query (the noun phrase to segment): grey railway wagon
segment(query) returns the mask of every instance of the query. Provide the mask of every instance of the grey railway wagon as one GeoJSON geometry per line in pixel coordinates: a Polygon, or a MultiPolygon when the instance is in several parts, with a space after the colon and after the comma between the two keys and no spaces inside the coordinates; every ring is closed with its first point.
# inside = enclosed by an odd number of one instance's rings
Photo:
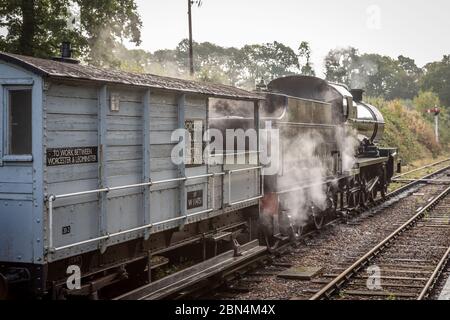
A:
{"type": "MultiPolygon", "coordinates": [[[[147,75],[110,71],[81,65],[0,53],[0,200],[0,262],[41,265],[89,252],[100,250],[135,239],[148,238],[153,234],[215,217],[247,207],[257,205],[262,194],[259,167],[248,165],[202,165],[198,166],[174,165],[171,160],[172,148],[178,143],[171,139],[172,132],[178,128],[184,129],[187,121],[199,120],[207,127],[209,98],[241,101],[256,111],[261,98],[256,94],[230,87],[147,75]]],[[[255,114],[255,127],[258,122],[255,114]]]]}

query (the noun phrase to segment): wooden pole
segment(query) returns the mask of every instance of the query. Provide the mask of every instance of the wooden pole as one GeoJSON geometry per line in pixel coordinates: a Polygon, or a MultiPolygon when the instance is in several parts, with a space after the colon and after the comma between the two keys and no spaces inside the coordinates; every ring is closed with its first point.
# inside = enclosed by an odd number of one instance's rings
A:
{"type": "Polygon", "coordinates": [[[189,26],[189,57],[190,75],[193,76],[194,74],[194,70],[193,51],[193,44],[192,25],[192,0],[188,0],[188,6],[189,26]]]}

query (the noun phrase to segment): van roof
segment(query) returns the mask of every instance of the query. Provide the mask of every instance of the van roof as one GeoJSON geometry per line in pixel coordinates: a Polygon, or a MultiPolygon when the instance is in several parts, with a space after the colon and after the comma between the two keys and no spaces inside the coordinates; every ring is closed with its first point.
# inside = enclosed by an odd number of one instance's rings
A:
{"type": "Polygon", "coordinates": [[[144,87],[174,91],[185,93],[191,93],[231,99],[258,100],[264,99],[262,96],[252,92],[226,85],[207,83],[160,76],[150,74],[136,73],[113,70],[84,65],[51,60],[0,52],[0,60],[23,68],[43,77],[71,80],[81,80],[144,87]]]}

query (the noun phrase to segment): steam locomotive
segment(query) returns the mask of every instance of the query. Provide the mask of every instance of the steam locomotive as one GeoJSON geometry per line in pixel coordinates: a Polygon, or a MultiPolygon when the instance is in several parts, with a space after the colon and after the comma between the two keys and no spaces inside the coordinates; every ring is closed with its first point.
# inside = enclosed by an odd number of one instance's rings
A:
{"type": "Polygon", "coordinates": [[[281,147],[280,172],[265,179],[265,196],[261,203],[261,215],[265,220],[270,219],[269,228],[265,231],[268,248],[278,245],[280,241],[301,236],[304,228],[309,225],[320,230],[326,221],[332,219],[338,215],[345,216],[359,208],[365,208],[379,196],[384,197],[396,169],[400,171],[397,148],[382,148],[377,145],[382,138],[385,124],[384,118],[377,108],[363,101],[363,90],[349,90],[345,85],[329,83],[319,78],[294,76],[275,80],[270,83],[266,95],[265,111],[272,127],[280,128],[283,143],[281,147]]]}
{"type": "Polygon", "coordinates": [[[363,102],[361,90],[350,92],[345,86],[312,77],[294,76],[274,80],[265,88],[251,92],[223,85],[209,84],[144,74],[129,73],[84,66],[69,57],[47,60],[0,52],[0,99],[2,106],[0,117],[0,298],[34,297],[55,299],[120,297],[130,299],[143,292],[152,297],[161,289],[183,282],[208,270],[228,267],[282,243],[298,239],[305,228],[321,228],[327,219],[366,205],[380,195],[384,196],[395,169],[398,157],[396,148],[379,148],[376,143],[383,137],[384,119],[375,107],[363,102]],[[208,131],[225,132],[236,129],[244,131],[277,130],[280,139],[268,139],[263,145],[261,136],[247,137],[238,147],[225,144],[203,157],[204,145],[173,134],[180,129],[194,139],[200,127],[200,136],[208,140],[208,131]],[[189,161],[174,162],[174,151],[179,143],[188,151],[189,161]],[[272,173],[263,163],[263,154],[269,155],[277,165],[272,173]]]}

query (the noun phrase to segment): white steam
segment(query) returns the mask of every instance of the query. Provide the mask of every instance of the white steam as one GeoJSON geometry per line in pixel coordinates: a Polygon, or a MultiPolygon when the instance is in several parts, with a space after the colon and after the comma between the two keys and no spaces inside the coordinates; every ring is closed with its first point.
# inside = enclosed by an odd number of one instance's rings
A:
{"type": "Polygon", "coordinates": [[[363,89],[367,88],[367,83],[370,83],[370,78],[378,73],[378,65],[371,60],[363,57],[359,63],[360,64],[358,68],[352,71],[350,81],[351,88],[358,88],[363,89]]]}
{"type": "Polygon", "coordinates": [[[326,210],[327,191],[324,183],[326,179],[328,172],[326,160],[321,155],[321,150],[323,150],[324,140],[320,133],[313,131],[290,138],[283,142],[282,155],[283,160],[282,175],[278,180],[278,190],[287,191],[280,198],[281,210],[287,210],[290,217],[296,225],[305,225],[308,221],[310,212],[313,207],[323,210],[326,210]],[[291,190],[295,191],[289,192],[291,190]]]}
{"type": "Polygon", "coordinates": [[[290,223],[299,226],[305,226],[310,220],[312,212],[320,212],[329,209],[332,204],[332,198],[327,185],[335,183],[335,175],[340,173],[333,172],[335,168],[343,172],[348,171],[354,167],[356,163],[355,154],[359,143],[354,130],[348,126],[336,127],[335,136],[327,137],[335,140],[340,156],[341,165],[336,164],[337,159],[330,152],[327,139],[319,131],[310,131],[287,138],[283,136],[281,143],[282,163],[276,189],[280,192],[280,210],[289,217],[290,223]]]}
{"type": "Polygon", "coordinates": [[[339,151],[341,155],[342,165],[342,171],[345,172],[351,170],[355,166],[356,162],[355,153],[356,153],[356,149],[359,145],[359,143],[355,129],[344,125],[345,126],[338,127],[336,131],[336,139],[339,151]]]}

